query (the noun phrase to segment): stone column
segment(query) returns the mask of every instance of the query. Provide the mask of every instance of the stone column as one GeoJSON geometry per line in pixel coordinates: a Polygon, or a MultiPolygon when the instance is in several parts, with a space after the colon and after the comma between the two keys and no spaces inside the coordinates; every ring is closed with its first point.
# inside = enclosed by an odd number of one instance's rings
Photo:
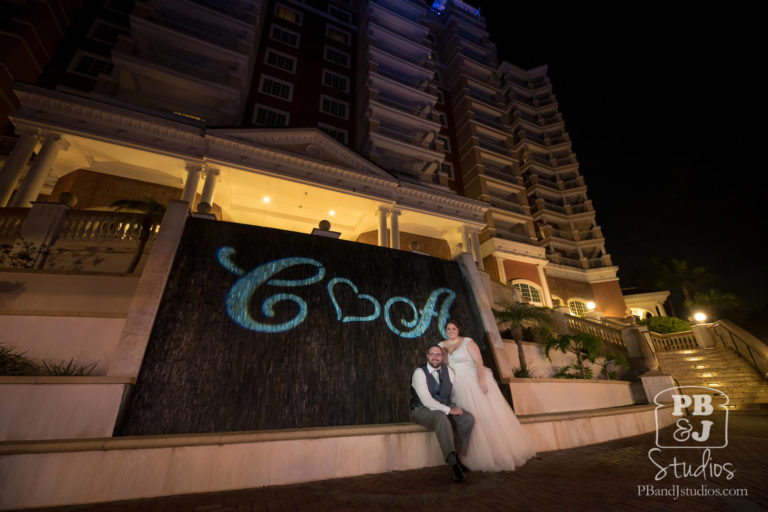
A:
{"type": "Polygon", "coordinates": [[[547,279],[544,270],[544,266],[537,264],[537,269],[539,278],[542,288],[544,295],[545,304],[549,307],[553,307],[553,304],[550,291],[547,279]]]}
{"type": "Polygon", "coordinates": [[[187,164],[186,168],[187,172],[187,176],[181,200],[189,203],[190,209],[194,203],[202,169],[202,166],[198,164],[187,164]]]}
{"type": "Polygon", "coordinates": [[[398,210],[391,210],[389,215],[390,219],[390,247],[394,249],[400,249],[399,232],[399,223],[398,218],[401,212],[398,210]]]}
{"type": "Polygon", "coordinates": [[[496,256],[493,258],[495,258],[497,265],[499,277],[499,279],[501,283],[505,284],[507,283],[506,272],[504,266],[504,258],[496,256]]]}
{"type": "Polygon", "coordinates": [[[480,247],[478,231],[476,229],[472,229],[470,233],[472,244],[472,253],[476,261],[479,270],[484,271],[484,266],[480,250],[480,247]]]}
{"type": "Polygon", "coordinates": [[[57,155],[61,149],[66,149],[69,144],[59,136],[52,136],[47,138],[40,151],[12,202],[12,206],[25,207],[31,207],[32,201],[36,199],[50,172],[57,155]]]}
{"type": "Polygon", "coordinates": [[[379,222],[378,233],[378,245],[381,247],[388,247],[387,215],[387,207],[380,206],[377,212],[379,222]]]}
{"type": "MultiPolygon", "coordinates": [[[[205,172],[205,180],[200,204],[204,203],[211,207],[212,207],[216,185],[220,174],[219,169],[207,169],[205,172]]],[[[208,211],[202,213],[210,213],[208,211]]]]}
{"type": "Polygon", "coordinates": [[[462,252],[466,252],[471,254],[471,246],[469,234],[469,229],[466,225],[460,228],[461,233],[462,245],[463,249],[462,252]]]}
{"type": "Polygon", "coordinates": [[[0,207],[5,207],[21,175],[39,140],[38,134],[25,134],[20,138],[0,171],[0,207]]]}

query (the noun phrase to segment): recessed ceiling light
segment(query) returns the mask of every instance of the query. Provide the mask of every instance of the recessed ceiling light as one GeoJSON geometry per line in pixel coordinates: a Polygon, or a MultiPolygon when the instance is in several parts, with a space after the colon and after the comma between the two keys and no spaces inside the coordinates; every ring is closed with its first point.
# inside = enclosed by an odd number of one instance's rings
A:
{"type": "Polygon", "coordinates": [[[333,216],[335,215],[335,211],[334,210],[330,210],[329,213],[329,215],[333,216]]]}
{"type": "Polygon", "coordinates": [[[263,202],[266,203],[270,203],[271,199],[269,196],[264,196],[263,198],[263,202]]]}

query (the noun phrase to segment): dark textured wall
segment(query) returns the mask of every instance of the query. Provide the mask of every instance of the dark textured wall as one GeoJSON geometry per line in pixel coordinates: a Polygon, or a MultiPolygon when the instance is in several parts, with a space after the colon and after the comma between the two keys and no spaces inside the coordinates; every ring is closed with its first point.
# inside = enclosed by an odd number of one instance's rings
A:
{"type": "Polygon", "coordinates": [[[466,325],[461,332],[482,344],[484,335],[476,308],[456,263],[401,251],[285,231],[189,218],[156,319],[137,383],[125,404],[115,435],[169,434],[387,423],[408,421],[410,377],[414,368],[424,363],[426,347],[444,338],[438,328],[439,312],[449,294],[439,294],[427,331],[413,338],[397,335],[414,327],[402,324],[414,318],[411,309],[400,300],[390,307],[390,329],[385,319],[386,302],[395,297],[409,298],[423,317],[426,302],[436,289],[447,288],[457,293],[448,313],[466,325]],[[317,263],[295,265],[264,279],[264,264],[286,258],[310,258],[317,263]],[[292,328],[276,332],[263,332],[299,319],[303,308],[307,315],[292,328]],[[327,286],[336,278],[345,278],[332,288],[339,314],[327,286]],[[275,298],[272,317],[262,304],[275,298]],[[363,321],[349,317],[375,317],[377,302],[381,310],[377,318],[363,321]],[[311,284],[291,286],[303,281],[311,284]]]}

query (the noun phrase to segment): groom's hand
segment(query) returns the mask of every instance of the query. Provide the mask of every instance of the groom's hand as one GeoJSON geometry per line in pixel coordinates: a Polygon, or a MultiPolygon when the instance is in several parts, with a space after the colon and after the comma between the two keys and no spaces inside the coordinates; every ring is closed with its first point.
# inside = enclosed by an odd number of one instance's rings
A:
{"type": "Polygon", "coordinates": [[[459,415],[463,414],[463,410],[459,407],[452,407],[449,414],[454,415],[459,415]]]}

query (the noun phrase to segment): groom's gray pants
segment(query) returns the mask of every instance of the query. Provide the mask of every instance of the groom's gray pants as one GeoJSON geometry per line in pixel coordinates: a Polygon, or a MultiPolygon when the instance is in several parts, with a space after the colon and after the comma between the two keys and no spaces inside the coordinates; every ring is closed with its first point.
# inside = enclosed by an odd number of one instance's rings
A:
{"type": "Polygon", "coordinates": [[[467,452],[471,435],[475,420],[472,414],[466,411],[459,415],[447,415],[441,411],[434,411],[422,406],[418,406],[411,411],[411,420],[416,423],[435,432],[444,457],[446,457],[452,452],[457,451],[461,456],[465,456],[467,452]],[[454,428],[459,445],[457,450],[454,443],[454,428]]]}

